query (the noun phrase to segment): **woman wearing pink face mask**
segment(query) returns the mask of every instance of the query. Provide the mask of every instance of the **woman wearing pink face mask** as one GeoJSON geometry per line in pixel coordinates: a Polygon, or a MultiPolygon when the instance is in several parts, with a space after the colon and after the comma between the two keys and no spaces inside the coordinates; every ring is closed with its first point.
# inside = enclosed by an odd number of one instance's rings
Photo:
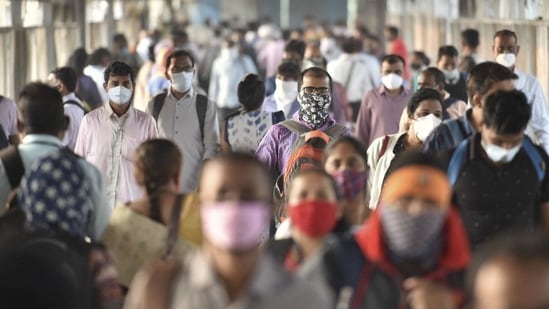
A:
{"type": "Polygon", "coordinates": [[[202,248],[180,260],[164,262],[160,261],[151,269],[145,269],[131,287],[124,309],[167,308],[290,308],[319,309],[330,308],[332,304],[331,294],[322,283],[309,280],[305,282],[287,273],[265,253],[261,244],[268,228],[272,211],[272,187],[270,173],[264,165],[251,155],[240,153],[230,153],[209,160],[204,165],[199,183],[200,209],[204,238],[202,248]]]}
{"type": "Polygon", "coordinates": [[[332,175],[338,187],[339,192],[342,196],[341,204],[343,215],[336,228],[335,232],[344,232],[348,231],[350,227],[360,225],[369,214],[369,210],[367,206],[367,181],[368,177],[366,149],[363,144],[354,137],[347,136],[338,139],[329,144],[324,151],[323,162],[324,168],[328,174],[332,175]]]}
{"type": "Polygon", "coordinates": [[[287,199],[289,218],[283,225],[290,226],[290,237],[277,239],[271,245],[271,251],[277,260],[284,265],[286,269],[293,272],[298,271],[303,275],[308,276],[310,267],[304,266],[306,262],[320,256],[331,237],[330,236],[342,214],[338,201],[337,187],[331,176],[321,169],[308,169],[298,172],[288,186],[287,199]]]}

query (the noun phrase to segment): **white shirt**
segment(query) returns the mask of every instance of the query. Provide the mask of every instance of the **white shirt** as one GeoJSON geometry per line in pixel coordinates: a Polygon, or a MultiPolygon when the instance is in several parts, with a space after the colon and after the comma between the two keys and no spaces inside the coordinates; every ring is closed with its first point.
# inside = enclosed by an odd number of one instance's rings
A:
{"type": "MultiPolygon", "coordinates": [[[[181,151],[183,156],[183,164],[180,173],[180,191],[186,193],[196,190],[200,171],[203,161],[216,155],[219,148],[219,136],[218,123],[216,119],[216,110],[213,102],[209,100],[204,123],[204,140],[202,140],[198,117],[196,109],[196,92],[193,88],[184,96],[178,101],[171,93],[171,87],[170,87],[164,104],[158,116],[158,120],[157,124],[160,137],[169,139],[176,143],[181,151]]],[[[153,100],[148,104],[148,112],[152,114],[153,100]]]]}
{"type": "Polygon", "coordinates": [[[92,78],[96,85],[99,93],[102,99],[102,102],[107,102],[108,100],[108,95],[103,86],[104,82],[104,74],[105,68],[102,67],[98,65],[89,65],[84,68],[83,73],[88,76],[92,78]]]}
{"type": "Polygon", "coordinates": [[[382,155],[381,151],[385,137],[384,135],[374,140],[368,148],[367,152],[369,172],[368,185],[368,196],[370,197],[369,208],[374,209],[377,207],[381,192],[385,175],[391,163],[395,156],[394,149],[399,138],[407,132],[401,132],[396,134],[388,135],[389,139],[385,151],[382,155]]]}
{"type": "Polygon", "coordinates": [[[18,135],[17,122],[17,116],[18,112],[16,103],[12,100],[6,97],[0,97],[0,124],[2,127],[7,138],[13,135],[18,135]]]}
{"type": "MultiPolygon", "coordinates": [[[[99,239],[106,227],[110,218],[111,208],[107,206],[107,200],[100,172],[93,166],[84,160],[80,160],[80,164],[84,172],[90,181],[91,187],[91,194],[88,198],[89,203],[91,203],[92,214],[88,222],[87,233],[94,239],[99,239]]],[[[23,138],[22,142],[18,147],[19,151],[25,170],[28,170],[36,160],[44,156],[59,150],[63,146],[61,140],[54,136],[42,134],[29,134],[23,138]]],[[[4,167],[0,160],[0,206],[0,213],[4,211],[6,202],[11,189],[4,167]]]]}
{"type": "Polygon", "coordinates": [[[234,59],[224,56],[220,56],[213,62],[209,88],[209,98],[215,102],[219,108],[236,108],[240,105],[237,94],[237,88],[239,83],[245,75],[252,73],[257,74],[257,69],[249,56],[245,55],[241,55],[234,59]]]}
{"type": "Polygon", "coordinates": [[[343,53],[335,60],[328,62],[327,69],[333,80],[342,84],[345,88],[349,102],[360,102],[364,95],[369,91],[377,86],[373,72],[374,68],[370,67],[366,62],[363,56],[356,54],[349,54],[343,53]]]}
{"type": "Polygon", "coordinates": [[[549,112],[545,98],[540,84],[536,77],[530,74],[516,70],[514,72],[518,77],[516,84],[517,89],[523,91],[528,98],[528,102],[532,108],[532,114],[529,125],[529,130],[531,133],[533,139],[537,141],[544,150],[549,153],[549,112]]]}
{"type": "Polygon", "coordinates": [[[82,102],[78,99],[74,93],[70,93],[63,97],[63,102],[74,101],[82,107],[79,107],[73,104],[64,104],[64,113],[69,119],[69,125],[65,133],[63,140],[63,144],[72,150],[74,150],[79,129],[81,121],[84,116],[84,111],[83,107],[82,102]]]}
{"type": "Polygon", "coordinates": [[[158,135],[154,119],[149,115],[130,106],[129,110],[123,115],[119,117],[114,113],[109,103],[87,114],[82,120],[75,148],[75,152],[97,167],[102,174],[107,190],[109,206],[114,207],[118,202],[123,203],[141,198],[144,194],[135,181],[133,172],[134,164],[134,157],[136,149],[141,143],[158,135]]]}

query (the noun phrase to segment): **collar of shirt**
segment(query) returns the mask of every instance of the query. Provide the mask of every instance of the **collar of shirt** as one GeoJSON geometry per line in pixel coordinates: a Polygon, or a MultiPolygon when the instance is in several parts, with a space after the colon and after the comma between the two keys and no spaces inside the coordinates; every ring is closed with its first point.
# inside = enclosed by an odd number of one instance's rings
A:
{"type": "MultiPolygon", "coordinates": [[[[263,254],[258,261],[249,283],[244,297],[262,298],[271,295],[281,288],[284,288],[285,285],[280,283],[288,276],[280,275],[286,273],[268,256],[263,254]]],[[[189,277],[190,285],[203,290],[206,290],[211,287],[221,284],[220,280],[213,267],[213,262],[211,258],[207,253],[202,252],[198,252],[190,257],[190,262],[189,277]]]]}
{"type": "Polygon", "coordinates": [[[515,81],[515,87],[518,89],[524,89],[526,86],[526,78],[525,73],[519,70],[515,67],[514,72],[518,77],[515,81]]]}
{"type": "Polygon", "coordinates": [[[167,94],[169,98],[170,98],[177,102],[187,100],[185,99],[191,98],[193,97],[195,92],[194,87],[191,86],[191,87],[179,100],[173,95],[171,85],[168,88],[167,94]]]}
{"type": "Polygon", "coordinates": [[[101,108],[101,118],[105,120],[106,121],[112,118],[117,119],[121,119],[120,120],[129,118],[129,116],[133,111],[133,104],[131,103],[126,113],[119,117],[119,116],[115,114],[109,102],[106,102],[101,108]]]}
{"type": "Polygon", "coordinates": [[[22,143],[23,144],[42,143],[46,143],[59,146],[59,147],[63,147],[63,144],[61,140],[57,137],[52,135],[44,134],[28,134],[23,138],[22,143]]]}
{"type": "MultiPolygon", "coordinates": [[[[378,93],[381,95],[389,95],[389,93],[387,89],[386,89],[384,85],[381,85],[378,89],[378,93]]],[[[399,95],[399,97],[405,96],[409,94],[410,90],[407,89],[403,86],[401,86],[402,91],[401,92],[399,95]]]]}
{"type": "Polygon", "coordinates": [[[74,92],[72,92],[62,97],[63,102],[66,102],[70,100],[75,101],[81,104],[81,100],[78,98],[74,92]]]}

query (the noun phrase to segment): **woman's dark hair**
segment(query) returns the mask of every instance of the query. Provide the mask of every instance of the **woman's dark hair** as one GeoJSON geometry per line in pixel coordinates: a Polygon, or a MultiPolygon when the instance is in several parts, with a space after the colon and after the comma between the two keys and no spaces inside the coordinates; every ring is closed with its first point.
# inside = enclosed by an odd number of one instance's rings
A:
{"type": "Polygon", "coordinates": [[[431,100],[430,99],[439,101],[442,107],[443,105],[443,99],[439,91],[431,88],[422,88],[415,92],[410,99],[407,106],[407,113],[409,118],[412,118],[414,113],[423,100],[427,100],[431,100]]]}
{"type": "Polygon", "coordinates": [[[352,146],[352,147],[361,157],[364,161],[364,163],[366,166],[368,161],[367,154],[367,148],[357,139],[351,136],[343,136],[329,143],[325,149],[323,155],[322,161],[324,165],[329,157],[333,151],[338,145],[346,143],[352,146]]]}
{"type": "Polygon", "coordinates": [[[136,167],[139,172],[136,176],[138,184],[143,185],[150,203],[150,218],[155,221],[162,223],[160,212],[160,207],[158,199],[160,193],[160,188],[170,182],[174,177],[178,176],[182,161],[182,155],[176,144],[169,140],[165,139],[152,139],[144,142],[137,148],[135,160],[136,167]]]}
{"type": "Polygon", "coordinates": [[[261,107],[262,104],[265,97],[265,84],[263,80],[261,80],[259,76],[255,74],[247,74],[238,85],[237,92],[240,104],[244,112],[256,110],[261,107]]]}

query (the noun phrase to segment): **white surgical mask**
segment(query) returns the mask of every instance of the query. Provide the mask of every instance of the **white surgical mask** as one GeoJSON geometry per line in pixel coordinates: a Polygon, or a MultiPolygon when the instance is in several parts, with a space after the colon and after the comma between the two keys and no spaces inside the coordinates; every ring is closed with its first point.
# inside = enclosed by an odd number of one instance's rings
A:
{"type": "Polygon", "coordinates": [[[172,73],[171,78],[172,76],[172,79],[171,84],[174,89],[179,92],[184,92],[188,91],[191,87],[193,82],[193,76],[194,76],[193,72],[181,72],[179,73],[172,73]]]}
{"type": "Polygon", "coordinates": [[[511,162],[519,151],[523,143],[521,143],[514,147],[509,149],[504,148],[493,144],[489,144],[482,141],[481,144],[490,160],[496,163],[507,163],[511,162]]]}
{"type": "Polygon", "coordinates": [[[443,70],[444,75],[446,80],[449,81],[457,80],[459,77],[459,73],[458,69],[454,69],[452,70],[443,70]]]}
{"type": "Polygon", "coordinates": [[[290,103],[296,100],[298,93],[298,85],[297,81],[284,81],[279,79],[275,79],[275,83],[276,87],[274,94],[276,100],[284,101],[286,103],[290,103]]]}
{"type": "Polygon", "coordinates": [[[399,75],[394,73],[390,73],[388,74],[383,76],[381,79],[382,82],[385,87],[390,90],[395,90],[401,87],[403,83],[403,78],[399,75]]]}
{"type": "Polygon", "coordinates": [[[516,61],[516,55],[513,53],[499,53],[496,58],[496,62],[504,66],[509,68],[515,65],[516,61]]]}
{"type": "Polygon", "coordinates": [[[108,94],[110,101],[118,105],[122,105],[127,103],[130,101],[132,94],[132,90],[127,88],[123,86],[118,86],[109,89],[108,94]]]}
{"type": "Polygon", "coordinates": [[[433,114],[428,114],[428,115],[415,119],[413,125],[415,133],[418,139],[423,142],[429,135],[434,129],[440,125],[442,121],[437,117],[433,114]]]}
{"type": "Polygon", "coordinates": [[[290,112],[291,112],[292,104],[297,98],[298,92],[298,88],[297,81],[283,81],[279,79],[275,79],[276,88],[274,93],[274,97],[277,107],[277,109],[283,111],[285,116],[291,117],[290,112]]]}

